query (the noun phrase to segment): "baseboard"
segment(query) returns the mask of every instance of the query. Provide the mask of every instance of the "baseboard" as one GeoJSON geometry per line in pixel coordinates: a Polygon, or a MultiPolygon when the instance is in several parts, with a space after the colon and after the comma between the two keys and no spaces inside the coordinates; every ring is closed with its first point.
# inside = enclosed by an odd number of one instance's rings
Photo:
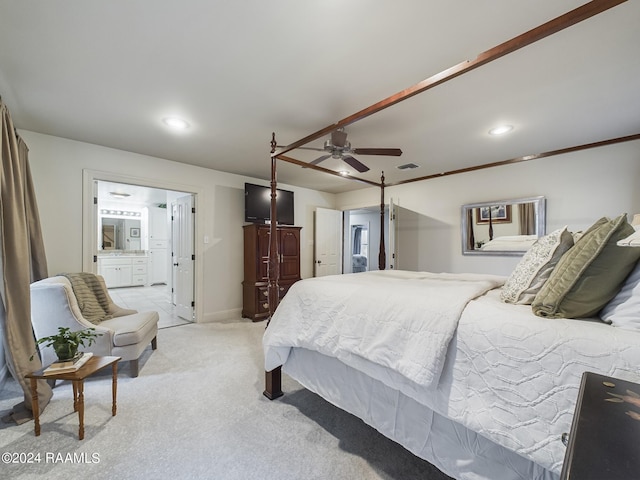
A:
{"type": "Polygon", "coordinates": [[[241,316],[242,308],[236,308],[238,309],[233,309],[205,314],[201,322],[197,323],[203,323],[222,322],[234,319],[238,319],[242,317],[241,316]]]}

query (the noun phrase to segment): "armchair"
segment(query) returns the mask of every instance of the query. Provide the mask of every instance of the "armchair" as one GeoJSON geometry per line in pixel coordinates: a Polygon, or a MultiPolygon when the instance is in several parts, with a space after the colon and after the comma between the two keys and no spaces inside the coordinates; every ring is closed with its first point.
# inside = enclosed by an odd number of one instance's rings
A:
{"type": "MultiPolygon", "coordinates": [[[[39,338],[57,333],[59,327],[68,327],[75,331],[93,327],[98,333],[102,333],[91,346],[83,349],[96,355],[119,356],[124,361],[130,361],[130,372],[132,377],[137,377],[139,370],[139,357],[150,342],[153,350],[157,349],[157,325],[159,318],[158,311],[141,312],[123,308],[113,303],[109,295],[103,277],[96,276],[106,295],[110,318],[95,324],[86,319],[82,313],[70,280],[64,276],[55,276],[31,283],[31,319],[35,337],[39,338]]],[[[43,366],[53,362],[56,358],[53,348],[39,346],[43,366]]]]}

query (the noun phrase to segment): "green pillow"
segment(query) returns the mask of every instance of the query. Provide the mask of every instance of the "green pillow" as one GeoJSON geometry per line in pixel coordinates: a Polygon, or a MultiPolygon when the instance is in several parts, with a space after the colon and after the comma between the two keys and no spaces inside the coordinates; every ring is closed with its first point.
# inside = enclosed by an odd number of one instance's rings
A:
{"type": "Polygon", "coordinates": [[[533,311],[537,316],[553,318],[582,318],[595,315],[614,297],[640,257],[640,248],[619,247],[615,243],[633,233],[634,229],[627,221],[627,215],[623,214],[612,220],[602,218],[592,225],[567,253],[562,256],[548,280],[539,291],[532,304],[533,311]]]}

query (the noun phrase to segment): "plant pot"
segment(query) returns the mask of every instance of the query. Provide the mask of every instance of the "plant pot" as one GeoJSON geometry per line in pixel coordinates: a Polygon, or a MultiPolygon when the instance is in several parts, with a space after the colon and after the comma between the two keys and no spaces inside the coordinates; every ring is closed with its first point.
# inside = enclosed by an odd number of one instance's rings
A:
{"type": "Polygon", "coordinates": [[[70,343],[65,343],[55,344],[54,342],[53,347],[55,352],[59,360],[62,361],[73,359],[76,354],[78,350],[78,346],[70,343]]]}

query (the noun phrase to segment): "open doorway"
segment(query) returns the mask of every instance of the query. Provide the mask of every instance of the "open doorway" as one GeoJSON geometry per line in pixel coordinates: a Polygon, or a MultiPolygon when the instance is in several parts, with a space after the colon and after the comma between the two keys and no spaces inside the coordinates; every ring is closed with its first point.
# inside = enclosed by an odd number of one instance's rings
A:
{"type": "Polygon", "coordinates": [[[380,210],[380,206],[373,206],[344,211],[343,237],[344,252],[343,273],[355,273],[379,269],[379,250],[381,239],[381,222],[383,222],[382,229],[384,233],[383,239],[385,247],[386,256],[385,269],[393,268],[392,260],[393,256],[390,252],[389,225],[389,207],[385,205],[384,218],[381,220],[380,210]]]}
{"type": "Polygon", "coordinates": [[[172,274],[174,243],[172,238],[171,205],[177,198],[186,197],[191,200],[193,216],[189,225],[191,244],[190,259],[197,255],[195,242],[197,225],[195,211],[197,192],[175,189],[170,185],[148,182],[143,179],[124,178],[100,172],[85,172],[84,218],[91,220],[83,228],[83,270],[103,275],[115,301],[117,297],[130,308],[137,308],[130,303],[142,300],[144,304],[137,307],[158,310],[161,317],[160,328],[164,317],[171,324],[197,321],[199,311],[197,299],[200,286],[197,279],[201,272],[195,267],[190,270],[192,276],[189,282],[175,282],[172,274]],[[175,290],[182,291],[180,298],[190,297],[188,314],[183,308],[179,320],[173,301],[175,290]],[[189,288],[189,292],[185,293],[183,288],[189,288]],[[148,291],[141,295],[142,290],[148,291]]]}

